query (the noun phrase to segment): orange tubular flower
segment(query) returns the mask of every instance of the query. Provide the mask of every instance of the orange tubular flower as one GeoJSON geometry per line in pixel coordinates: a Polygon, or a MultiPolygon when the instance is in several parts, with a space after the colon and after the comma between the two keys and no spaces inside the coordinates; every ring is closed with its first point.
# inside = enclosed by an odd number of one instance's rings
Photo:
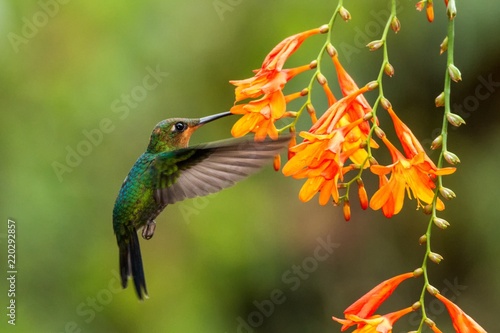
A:
{"type": "Polygon", "coordinates": [[[382,282],[367,293],[346,309],[344,313],[346,319],[341,321],[333,318],[343,325],[341,329],[343,331],[352,326],[359,323],[354,318],[369,318],[378,308],[394,291],[400,283],[407,279],[415,276],[413,272],[409,272],[394,277],[382,282]]]}
{"type": "MultiPolygon", "coordinates": [[[[396,134],[402,146],[404,151],[407,158],[412,158],[421,152],[426,153],[419,141],[415,136],[408,126],[399,118],[390,106],[387,111],[392,119],[396,134]]],[[[425,153],[425,159],[434,169],[435,167],[434,163],[425,153]]]]}
{"type": "MultiPolygon", "coordinates": [[[[336,53],[332,58],[336,70],[339,83],[343,96],[347,96],[352,93],[359,89],[356,83],[352,78],[342,66],[336,53]]],[[[348,111],[351,121],[356,119],[361,118],[366,114],[372,111],[372,109],[365,97],[362,95],[356,96],[356,102],[352,104],[348,111]]],[[[360,129],[366,134],[368,134],[370,130],[370,127],[368,123],[360,124],[360,129]]]]}
{"type": "MultiPolygon", "coordinates": [[[[438,175],[447,175],[454,172],[456,168],[444,168],[438,169],[428,161],[424,152],[420,152],[411,159],[406,158],[392,145],[385,135],[382,139],[391,153],[393,164],[387,166],[373,165],[369,168],[373,173],[383,177],[391,172],[391,177],[387,183],[383,184],[381,179],[381,186],[377,192],[373,195],[370,201],[370,206],[374,211],[386,206],[386,209],[382,211],[386,217],[391,217],[395,214],[399,213],[403,205],[406,190],[411,199],[411,193],[417,200],[418,206],[424,207],[423,202],[428,204],[432,202],[434,198],[434,191],[435,185],[432,178],[438,175]]],[[[438,197],[436,207],[439,211],[444,209],[444,204],[438,197]]]]}
{"type": "Polygon", "coordinates": [[[439,293],[433,295],[444,303],[449,313],[452,320],[453,325],[457,333],[467,333],[471,332],[478,333],[486,333],[486,331],[476,322],[455,304],[439,293]]]}
{"type": "Polygon", "coordinates": [[[354,315],[346,315],[347,320],[341,319],[334,317],[332,319],[344,325],[348,324],[350,326],[357,323],[358,327],[353,333],[392,333],[392,329],[395,322],[405,315],[415,310],[411,307],[409,307],[404,309],[381,316],[377,315],[373,316],[369,318],[362,318],[358,316],[354,315]]]}
{"type": "Polygon", "coordinates": [[[231,109],[232,114],[244,114],[233,126],[231,132],[234,137],[240,137],[245,135],[250,132],[255,132],[255,141],[263,141],[268,134],[273,139],[278,139],[278,132],[274,124],[275,120],[280,118],[284,115],[286,108],[286,102],[282,92],[280,90],[268,96],[267,95],[260,99],[252,101],[247,104],[234,105],[231,109]]]}
{"type": "Polygon", "coordinates": [[[323,33],[327,31],[327,27],[324,26],[319,28],[310,30],[288,37],[277,45],[266,57],[260,69],[255,71],[254,77],[243,80],[234,80],[229,82],[236,86],[235,93],[235,101],[238,102],[246,99],[259,98],[261,99],[251,101],[245,104],[239,104],[232,107],[230,111],[235,114],[241,114],[244,116],[238,120],[233,127],[232,132],[233,136],[237,137],[245,135],[250,132],[256,132],[255,141],[263,141],[267,134],[273,139],[277,138],[278,134],[274,122],[285,115],[286,109],[286,102],[282,90],[287,82],[295,76],[309,69],[314,68],[315,63],[290,69],[283,69],[284,64],[290,55],[295,52],[306,38],[315,34],[323,33]]]}
{"type": "Polygon", "coordinates": [[[360,118],[353,122],[340,122],[348,108],[361,93],[365,92],[370,89],[366,86],[334,103],[311,128],[308,132],[300,132],[305,141],[290,149],[294,156],[284,165],[282,172],[287,176],[292,176],[297,179],[308,178],[299,193],[299,199],[304,202],[309,201],[316,193],[320,192],[319,202],[322,206],[329,202],[329,197],[333,197],[334,202],[338,202],[339,198],[337,183],[347,171],[351,170],[353,166],[343,167],[346,160],[354,156],[358,157],[357,153],[361,150],[366,154],[365,150],[360,148],[361,136],[358,126],[366,120],[360,118]],[[354,137],[350,134],[354,132],[354,137]]]}
{"type": "Polygon", "coordinates": [[[266,57],[263,63],[261,68],[257,74],[261,72],[268,71],[282,71],[285,61],[298,49],[305,39],[313,35],[322,33],[326,33],[328,30],[328,26],[325,25],[315,29],[313,29],[290,36],[286,38],[277,45],[271,51],[266,57]]]}

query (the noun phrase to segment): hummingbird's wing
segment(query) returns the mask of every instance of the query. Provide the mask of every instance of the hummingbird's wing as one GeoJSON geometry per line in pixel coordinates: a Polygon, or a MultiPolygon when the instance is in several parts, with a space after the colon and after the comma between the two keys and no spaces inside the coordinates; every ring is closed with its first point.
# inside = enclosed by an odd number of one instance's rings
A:
{"type": "Polygon", "coordinates": [[[156,158],[151,168],[155,182],[154,195],[157,202],[163,206],[169,204],[189,198],[211,194],[233,185],[239,181],[254,173],[267,164],[290,142],[290,136],[282,136],[276,140],[267,140],[260,142],[256,142],[251,139],[232,139],[210,143],[169,152],[160,153],[156,158]]]}

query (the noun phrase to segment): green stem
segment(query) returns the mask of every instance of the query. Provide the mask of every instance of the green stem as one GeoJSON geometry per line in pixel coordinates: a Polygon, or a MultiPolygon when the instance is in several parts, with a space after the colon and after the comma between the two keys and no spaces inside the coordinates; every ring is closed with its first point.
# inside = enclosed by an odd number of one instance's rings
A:
{"type": "MultiPolygon", "coordinates": [[[[450,102],[451,90],[451,78],[448,71],[449,66],[453,64],[454,60],[454,19],[450,19],[448,23],[447,37],[448,39],[447,60],[444,83],[444,110],[441,133],[442,139],[441,151],[438,159],[437,168],[441,168],[443,166],[444,158],[444,152],[447,151],[448,125],[447,115],[451,112],[450,102]]],[[[430,284],[428,275],[427,264],[429,260],[429,255],[431,251],[431,236],[433,221],[436,216],[437,205],[439,193],[439,190],[442,186],[442,176],[437,176],[437,185],[434,191],[434,196],[432,204],[432,210],[431,217],[428,224],[427,230],[425,234],[427,238],[426,245],[426,250],[423,261],[422,266],[424,278],[424,285],[421,294],[420,299],[422,315],[422,319],[417,332],[420,333],[424,327],[425,321],[428,318],[425,309],[425,297],[427,288],[430,284]]],[[[450,0],[451,2],[455,0],[450,0]]]]}
{"type": "Polygon", "coordinates": [[[343,0],[339,0],[338,4],[335,10],[328,23],[328,30],[325,42],[321,48],[316,58],[317,65],[314,73],[311,78],[307,87],[308,93],[306,102],[303,104],[297,112],[297,115],[292,123],[284,127],[282,130],[289,127],[294,128],[298,120],[303,112],[306,108],[308,104],[312,104],[312,88],[315,81],[318,75],[321,74],[321,65],[322,59],[327,47],[331,42],[331,36],[334,24],[340,10],[343,4],[343,0]]]}

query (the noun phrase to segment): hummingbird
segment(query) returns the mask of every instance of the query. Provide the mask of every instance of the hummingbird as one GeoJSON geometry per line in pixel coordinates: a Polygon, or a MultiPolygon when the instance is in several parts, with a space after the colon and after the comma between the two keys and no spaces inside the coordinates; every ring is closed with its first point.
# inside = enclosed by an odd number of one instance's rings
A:
{"type": "Polygon", "coordinates": [[[155,231],[156,224],[155,219],[168,205],[189,198],[211,194],[231,186],[257,171],[274,158],[290,141],[290,136],[281,136],[276,140],[265,140],[257,143],[251,139],[229,139],[188,147],[191,135],[202,125],[232,114],[228,111],[205,117],[193,119],[183,118],[174,118],[161,121],[154,127],[146,151],[138,158],[123,182],[113,209],[113,227],[119,250],[119,263],[122,288],[126,288],[130,276],[133,281],[137,295],[140,300],[148,296],[138,236],[138,230],[142,228],[142,237],[147,240],[151,239],[155,231]]]}

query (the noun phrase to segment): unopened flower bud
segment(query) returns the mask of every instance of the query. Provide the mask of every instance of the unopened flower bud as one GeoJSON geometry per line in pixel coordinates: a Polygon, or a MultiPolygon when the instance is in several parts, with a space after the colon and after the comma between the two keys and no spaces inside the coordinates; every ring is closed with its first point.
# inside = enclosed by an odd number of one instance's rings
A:
{"type": "Polygon", "coordinates": [[[430,252],[429,255],[429,259],[435,263],[438,264],[445,258],[439,254],[434,252],[430,252]]]}
{"type": "Polygon", "coordinates": [[[436,107],[440,107],[444,106],[445,102],[445,97],[444,92],[441,92],[435,99],[435,103],[436,107]]]}
{"type": "Polygon", "coordinates": [[[443,139],[442,135],[440,135],[434,139],[431,144],[430,148],[433,150],[440,148],[442,144],[443,139]]]}
{"type": "Polygon", "coordinates": [[[430,204],[423,206],[423,213],[426,215],[430,215],[432,213],[433,209],[432,205],[430,204]]]}
{"type": "Polygon", "coordinates": [[[313,69],[317,67],[317,62],[318,64],[317,60],[312,60],[314,61],[311,61],[309,65],[310,69],[313,69]]]}
{"type": "Polygon", "coordinates": [[[433,220],[434,224],[441,229],[445,229],[449,226],[450,226],[449,222],[444,219],[437,217],[436,216],[433,220]]]}
{"type": "Polygon", "coordinates": [[[322,25],[319,29],[320,29],[320,33],[322,33],[323,34],[328,32],[329,31],[329,27],[328,24],[326,24],[322,25]]]}
{"type": "Polygon", "coordinates": [[[369,89],[367,90],[373,90],[377,88],[378,88],[379,85],[377,81],[372,81],[367,84],[366,83],[366,87],[369,89]]]}
{"type": "Polygon", "coordinates": [[[368,208],[368,198],[367,193],[362,180],[359,178],[357,179],[358,187],[358,194],[360,202],[361,207],[364,211],[365,210],[368,208]]]}
{"type": "Polygon", "coordinates": [[[275,171],[279,171],[281,166],[281,158],[280,154],[276,154],[278,155],[275,155],[273,162],[273,166],[275,171]]]}
{"type": "Polygon", "coordinates": [[[423,0],[419,1],[416,5],[416,9],[419,11],[422,11],[425,5],[426,1],[427,0],[423,0]]]}
{"type": "Polygon", "coordinates": [[[306,106],[307,112],[308,110],[309,115],[311,118],[313,124],[316,123],[317,120],[316,113],[315,109],[311,103],[308,103],[306,106]]]}
{"type": "Polygon", "coordinates": [[[401,24],[399,20],[396,16],[394,16],[391,22],[391,29],[396,33],[400,32],[401,24]]]}
{"type": "Polygon", "coordinates": [[[440,194],[446,199],[449,200],[456,198],[456,194],[451,189],[441,186],[439,189],[440,194]]]}
{"type": "Polygon", "coordinates": [[[372,165],[377,165],[379,164],[377,160],[372,156],[370,157],[369,158],[369,164],[372,165]]]}
{"type": "Polygon", "coordinates": [[[465,124],[465,123],[464,119],[460,116],[456,114],[449,112],[446,116],[449,123],[456,127],[458,127],[463,124],[465,124]]]}
{"type": "Polygon", "coordinates": [[[457,10],[455,5],[455,1],[451,1],[447,6],[447,15],[450,20],[453,20],[457,13],[457,10]]]}
{"type": "Polygon", "coordinates": [[[414,270],[413,273],[414,277],[418,277],[422,275],[423,274],[423,270],[422,268],[418,268],[414,270]]]}
{"type": "Polygon", "coordinates": [[[382,40],[374,40],[366,45],[369,49],[370,51],[374,51],[379,49],[384,43],[384,41],[382,40]]]}
{"type": "Polygon", "coordinates": [[[427,237],[426,235],[422,235],[419,239],[419,243],[420,245],[424,245],[427,241],[427,237]]]}
{"type": "Polygon", "coordinates": [[[330,57],[335,57],[333,56],[337,55],[337,51],[334,46],[330,43],[329,43],[326,48],[327,52],[328,53],[330,57]]]}
{"type": "Polygon", "coordinates": [[[347,221],[349,221],[351,217],[351,213],[349,200],[348,199],[344,199],[343,209],[344,219],[347,221]]]}
{"type": "Polygon", "coordinates": [[[386,136],[385,132],[379,127],[375,127],[375,134],[381,139],[386,136]]]}
{"type": "Polygon", "coordinates": [[[392,65],[388,62],[387,62],[384,67],[384,71],[387,76],[392,77],[394,74],[394,69],[392,65]]]}
{"type": "Polygon", "coordinates": [[[348,10],[344,7],[342,6],[339,10],[339,14],[342,18],[343,20],[347,22],[348,21],[351,19],[351,15],[348,10]]]}
{"type": "Polygon", "coordinates": [[[450,76],[451,79],[455,82],[461,81],[462,79],[460,70],[453,64],[450,64],[448,67],[448,72],[450,76]]]}
{"type": "Polygon", "coordinates": [[[421,307],[421,303],[418,301],[416,302],[412,305],[412,309],[415,311],[419,309],[421,307]]]}
{"type": "Polygon", "coordinates": [[[431,1],[427,1],[426,14],[427,18],[429,22],[433,22],[434,18],[434,14],[433,3],[431,1]]]}
{"type": "Polygon", "coordinates": [[[301,96],[305,96],[309,94],[309,89],[307,88],[305,88],[301,90],[300,94],[301,96]]]}
{"type": "Polygon", "coordinates": [[[292,151],[292,148],[297,144],[296,139],[296,133],[295,129],[291,127],[290,129],[290,133],[291,139],[288,145],[288,150],[287,157],[289,161],[295,154],[296,153],[292,151]]]}
{"type": "Polygon", "coordinates": [[[326,78],[323,74],[319,73],[318,74],[316,78],[319,84],[321,85],[325,85],[327,83],[327,79],[326,78]]]}
{"type": "Polygon", "coordinates": [[[381,106],[385,109],[387,110],[393,107],[392,106],[392,105],[388,99],[384,97],[382,97],[380,101],[381,106]]]}
{"type": "Polygon", "coordinates": [[[367,121],[373,118],[373,112],[369,112],[367,113],[363,116],[363,120],[367,121]]]}
{"type": "Polygon", "coordinates": [[[448,47],[448,37],[445,37],[443,41],[440,45],[440,54],[441,54],[447,51],[448,47]]]}
{"type": "Polygon", "coordinates": [[[427,289],[427,290],[431,295],[435,295],[439,293],[438,289],[431,285],[428,285],[426,289],[427,289]]]}
{"type": "Polygon", "coordinates": [[[444,157],[447,162],[452,165],[456,165],[456,164],[460,163],[460,160],[457,155],[451,152],[447,151],[446,150],[443,154],[444,157]]]}

